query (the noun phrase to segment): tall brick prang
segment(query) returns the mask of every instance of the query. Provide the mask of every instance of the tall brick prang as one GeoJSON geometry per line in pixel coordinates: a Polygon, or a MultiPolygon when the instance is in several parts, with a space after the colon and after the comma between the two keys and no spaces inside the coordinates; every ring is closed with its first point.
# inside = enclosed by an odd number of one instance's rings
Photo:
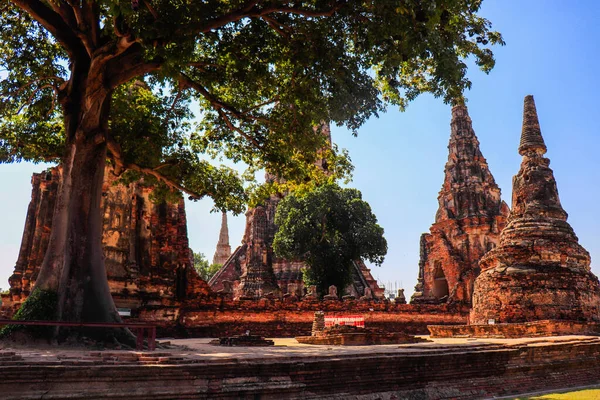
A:
{"type": "Polygon", "coordinates": [[[410,303],[435,303],[456,302],[470,304],[475,280],[479,273],[479,261],[482,256],[497,245],[500,231],[504,228],[509,211],[507,204],[501,200],[501,192],[495,181],[479,148],[479,142],[472,127],[472,122],[465,105],[459,105],[452,108],[451,133],[448,147],[449,154],[445,169],[444,183],[438,197],[439,207],[429,233],[422,234],[420,242],[420,257],[418,281],[410,303]]]}
{"type": "Polygon", "coordinates": [[[547,150],[541,132],[533,96],[526,96],[524,104],[523,129],[518,153],[523,157],[519,172],[513,179],[512,209],[505,229],[501,233],[499,246],[485,255],[480,262],[482,272],[476,280],[470,322],[474,324],[484,324],[491,320],[504,323],[523,322],[548,319],[585,321],[600,321],[600,288],[598,278],[590,272],[590,255],[578,242],[577,238],[567,219],[567,214],[561,205],[553,172],[549,167],[550,159],[543,157],[547,150]]]}

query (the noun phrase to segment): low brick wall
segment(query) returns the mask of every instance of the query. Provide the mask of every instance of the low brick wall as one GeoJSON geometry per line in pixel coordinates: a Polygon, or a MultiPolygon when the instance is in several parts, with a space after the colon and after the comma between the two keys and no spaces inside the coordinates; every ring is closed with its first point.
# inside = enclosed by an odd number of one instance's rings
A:
{"type": "Polygon", "coordinates": [[[475,399],[537,391],[596,384],[600,383],[600,342],[582,342],[487,349],[449,349],[427,353],[386,353],[341,355],[333,357],[312,356],[263,359],[229,359],[173,365],[101,366],[66,366],[18,365],[0,368],[0,391],[3,399],[43,398],[48,399],[110,399],[114,400],[157,399],[349,399],[459,399],[475,399]]]}
{"type": "Polygon", "coordinates": [[[575,321],[545,320],[540,321],[521,323],[506,323],[486,325],[459,325],[449,326],[433,325],[427,327],[432,337],[437,338],[463,337],[494,338],[511,338],[545,336],[572,335],[600,335],[600,324],[575,321]]]}
{"type": "Polygon", "coordinates": [[[292,337],[310,334],[315,311],[323,311],[327,314],[356,314],[363,315],[365,319],[365,326],[383,329],[390,332],[402,332],[410,334],[428,334],[427,325],[466,324],[469,309],[444,305],[400,305],[389,302],[333,301],[315,302],[286,302],[264,299],[259,301],[225,301],[200,303],[195,307],[175,308],[171,309],[163,307],[140,309],[136,315],[136,320],[154,322],[160,327],[159,334],[183,337],[219,337],[245,333],[248,329],[254,334],[270,337],[292,337]]]}

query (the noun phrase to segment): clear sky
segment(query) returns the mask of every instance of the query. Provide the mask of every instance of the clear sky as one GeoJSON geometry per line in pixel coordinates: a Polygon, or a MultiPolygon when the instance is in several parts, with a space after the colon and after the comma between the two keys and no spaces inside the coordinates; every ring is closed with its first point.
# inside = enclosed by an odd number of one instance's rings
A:
{"type": "MultiPolygon", "coordinates": [[[[474,87],[467,94],[469,112],[484,155],[506,201],[510,205],[512,176],[519,170],[520,160],[517,150],[521,128],[523,99],[526,94],[534,94],[542,129],[563,206],[569,214],[569,219],[583,246],[592,254],[592,270],[600,275],[600,213],[598,207],[600,196],[600,112],[600,79],[598,73],[600,57],[600,3],[595,1],[523,0],[484,0],[481,15],[492,21],[494,28],[502,32],[507,46],[495,49],[497,64],[489,76],[473,68],[469,72],[474,87]]],[[[370,120],[354,139],[345,129],[332,128],[333,139],[340,147],[349,149],[355,168],[354,181],[349,185],[360,189],[385,230],[389,251],[382,267],[372,267],[372,273],[381,283],[396,282],[410,295],[416,282],[419,252],[419,236],[430,228],[437,208],[437,195],[441,187],[450,131],[450,107],[429,96],[421,96],[403,114],[391,109],[379,118],[370,120]]],[[[17,257],[31,190],[30,173],[44,169],[39,164],[0,165],[0,211],[0,287],[5,288],[17,257]]],[[[208,213],[213,205],[210,200],[187,204],[188,228],[191,247],[212,259],[218,237],[220,215],[208,213]]],[[[241,241],[245,221],[244,216],[233,217],[229,215],[230,242],[234,249],[241,241]]]]}

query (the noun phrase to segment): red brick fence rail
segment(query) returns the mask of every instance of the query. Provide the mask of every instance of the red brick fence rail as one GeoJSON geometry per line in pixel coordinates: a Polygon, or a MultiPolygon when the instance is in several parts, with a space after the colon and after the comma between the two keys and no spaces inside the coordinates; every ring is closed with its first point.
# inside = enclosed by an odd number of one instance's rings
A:
{"type": "Polygon", "coordinates": [[[146,330],[147,332],[148,349],[152,351],[156,349],[156,327],[157,326],[145,323],[99,323],[91,322],[81,323],[77,322],[57,321],[22,320],[0,319],[0,326],[7,325],[47,326],[74,327],[108,328],[128,328],[134,331],[136,335],[136,350],[143,350],[144,344],[144,334],[146,330]]]}

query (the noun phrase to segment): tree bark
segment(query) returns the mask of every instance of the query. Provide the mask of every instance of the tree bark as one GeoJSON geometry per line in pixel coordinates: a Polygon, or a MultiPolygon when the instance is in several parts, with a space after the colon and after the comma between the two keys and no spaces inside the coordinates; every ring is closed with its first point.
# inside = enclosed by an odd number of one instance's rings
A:
{"type": "MultiPolygon", "coordinates": [[[[107,153],[105,137],[107,126],[110,94],[93,98],[84,92],[79,97],[80,103],[71,108],[75,113],[65,114],[65,132],[73,132],[67,140],[67,149],[62,161],[62,180],[60,184],[53,219],[53,226],[47,250],[34,289],[56,293],[57,302],[53,318],[60,321],[93,322],[121,322],[109,289],[104,260],[102,241],[102,222],[101,199],[107,153]]],[[[54,339],[61,341],[70,336],[82,335],[106,342],[115,340],[131,342],[133,336],[127,329],[91,328],[82,330],[76,329],[56,328],[53,333],[54,339]]],[[[25,302],[22,307],[33,306],[25,302]]]]}

